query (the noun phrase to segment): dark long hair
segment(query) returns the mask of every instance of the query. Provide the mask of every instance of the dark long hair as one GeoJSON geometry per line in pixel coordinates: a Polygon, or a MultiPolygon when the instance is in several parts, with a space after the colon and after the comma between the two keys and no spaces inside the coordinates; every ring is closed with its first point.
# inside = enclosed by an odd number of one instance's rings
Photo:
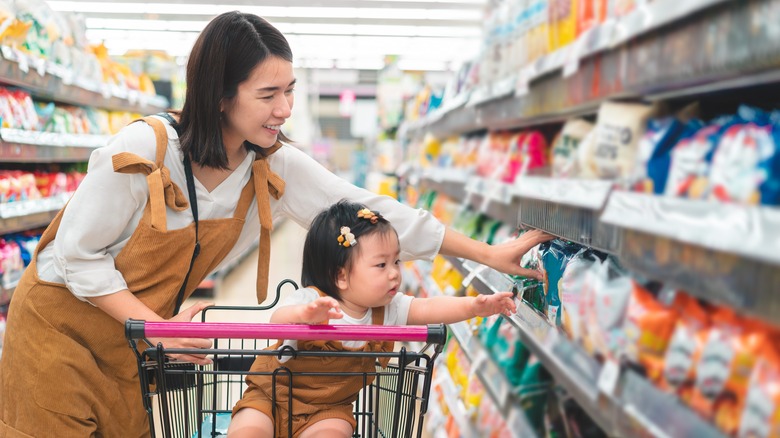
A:
{"type": "Polygon", "coordinates": [[[339,272],[343,268],[349,269],[352,262],[359,253],[361,238],[379,233],[383,235],[396,232],[391,224],[385,219],[380,217],[375,225],[370,220],[358,217],[357,212],[366,207],[356,203],[342,200],[316,215],[311,225],[305,240],[303,251],[302,282],[303,287],[314,286],[333,298],[341,299],[336,283],[339,272]],[[341,234],[340,229],[344,226],[349,227],[358,243],[355,247],[345,247],[339,244],[337,239],[341,234]]]}
{"type": "MultiPolygon", "coordinates": [[[[180,141],[183,154],[202,166],[227,169],[228,161],[222,137],[220,115],[220,103],[235,98],[239,84],[247,80],[252,70],[269,57],[273,56],[292,62],[292,52],[284,35],[265,20],[255,15],[235,11],[222,14],[213,19],[200,34],[192,49],[186,69],[187,88],[183,107],[180,113],[180,141]]],[[[244,147],[257,152],[264,152],[259,146],[246,142],[244,147]]],[[[284,141],[289,140],[280,133],[279,138],[284,141]]]]}

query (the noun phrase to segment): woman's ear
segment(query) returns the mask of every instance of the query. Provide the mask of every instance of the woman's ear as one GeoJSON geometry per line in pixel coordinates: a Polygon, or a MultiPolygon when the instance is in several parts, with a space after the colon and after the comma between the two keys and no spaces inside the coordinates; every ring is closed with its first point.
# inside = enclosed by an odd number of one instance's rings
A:
{"type": "Polygon", "coordinates": [[[348,279],[348,272],[345,267],[340,268],[336,278],[336,285],[339,290],[346,290],[349,284],[348,279]]]}

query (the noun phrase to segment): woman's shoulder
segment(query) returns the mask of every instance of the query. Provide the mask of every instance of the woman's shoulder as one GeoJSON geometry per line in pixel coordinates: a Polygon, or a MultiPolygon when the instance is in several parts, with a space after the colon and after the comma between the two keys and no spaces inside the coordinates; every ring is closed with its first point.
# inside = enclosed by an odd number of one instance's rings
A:
{"type": "MultiPolygon", "coordinates": [[[[112,155],[124,152],[129,152],[151,161],[155,160],[157,147],[155,133],[153,127],[147,123],[141,120],[137,120],[126,125],[110,139],[107,145],[103,148],[105,153],[112,155]]],[[[155,115],[150,117],[160,120],[165,128],[168,140],[167,145],[167,153],[171,153],[171,148],[177,151],[178,145],[178,138],[174,129],[164,118],[155,115]]]]}

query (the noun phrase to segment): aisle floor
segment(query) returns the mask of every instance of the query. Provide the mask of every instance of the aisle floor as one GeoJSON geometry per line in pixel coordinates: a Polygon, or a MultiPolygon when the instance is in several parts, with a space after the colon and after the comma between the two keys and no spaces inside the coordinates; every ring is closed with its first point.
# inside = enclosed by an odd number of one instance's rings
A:
{"type": "MultiPolygon", "coordinates": [[[[289,220],[285,220],[272,232],[271,239],[272,254],[270,262],[269,289],[267,304],[271,303],[277,286],[282,280],[291,279],[297,283],[300,279],[303,243],[305,238],[306,230],[289,220]]],[[[258,250],[256,249],[250,253],[233,269],[226,275],[221,277],[216,281],[214,294],[213,298],[200,298],[188,300],[185,305],[190,305],[199,300],[211,300],[217,305],[242,306],[251,306],[256,305],[256,286],[258,250]]],[[[272,311],[246,312],[235,311],[230,313],[230,322],[268,322],[272,311]]],[[[287,285],[282,289],[282,294],[289,293],[293,290],[293,286],[287,285]]]]}

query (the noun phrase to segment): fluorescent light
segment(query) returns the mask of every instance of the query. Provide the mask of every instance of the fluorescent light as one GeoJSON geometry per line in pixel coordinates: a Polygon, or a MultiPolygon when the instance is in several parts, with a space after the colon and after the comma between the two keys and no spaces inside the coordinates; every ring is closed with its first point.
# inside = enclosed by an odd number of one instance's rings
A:
{"type": "Polygon", "coordinates": [[[481,13],[473,9],[425,9],[403,8],[379,8],[363,7],[355,8],[333,7],[287,7],[207,4],[147,3],[128,3],[116,2],[112,3],[71,1],[48,1],[49,6],[56,11],[65,11],[85,13],[114,13],[179,14],[215,16],[221,13],[236,10],[255,14],[268,19],[273,18],[300,18],[395,19],[462,20],[477,21],[481,20],[481,13]]]}
{"type": "MultiPolygon", "coordinates": [[[[453,37],[463,38],[465,37],[478,38],[481,32],[478,28],[462,28],[430,26],[360,25],[306,23],[274,23],[277,28],[286,35],[293,34],[351,35],[375,35],[390,36],[453,37]]],[[[125,19],[86,18],[87,28],[92,29],[152,31],[158,30],[190,32],[200,32],[208,22],[202,21],[179,21],[157,20],[125,19]]]]}

